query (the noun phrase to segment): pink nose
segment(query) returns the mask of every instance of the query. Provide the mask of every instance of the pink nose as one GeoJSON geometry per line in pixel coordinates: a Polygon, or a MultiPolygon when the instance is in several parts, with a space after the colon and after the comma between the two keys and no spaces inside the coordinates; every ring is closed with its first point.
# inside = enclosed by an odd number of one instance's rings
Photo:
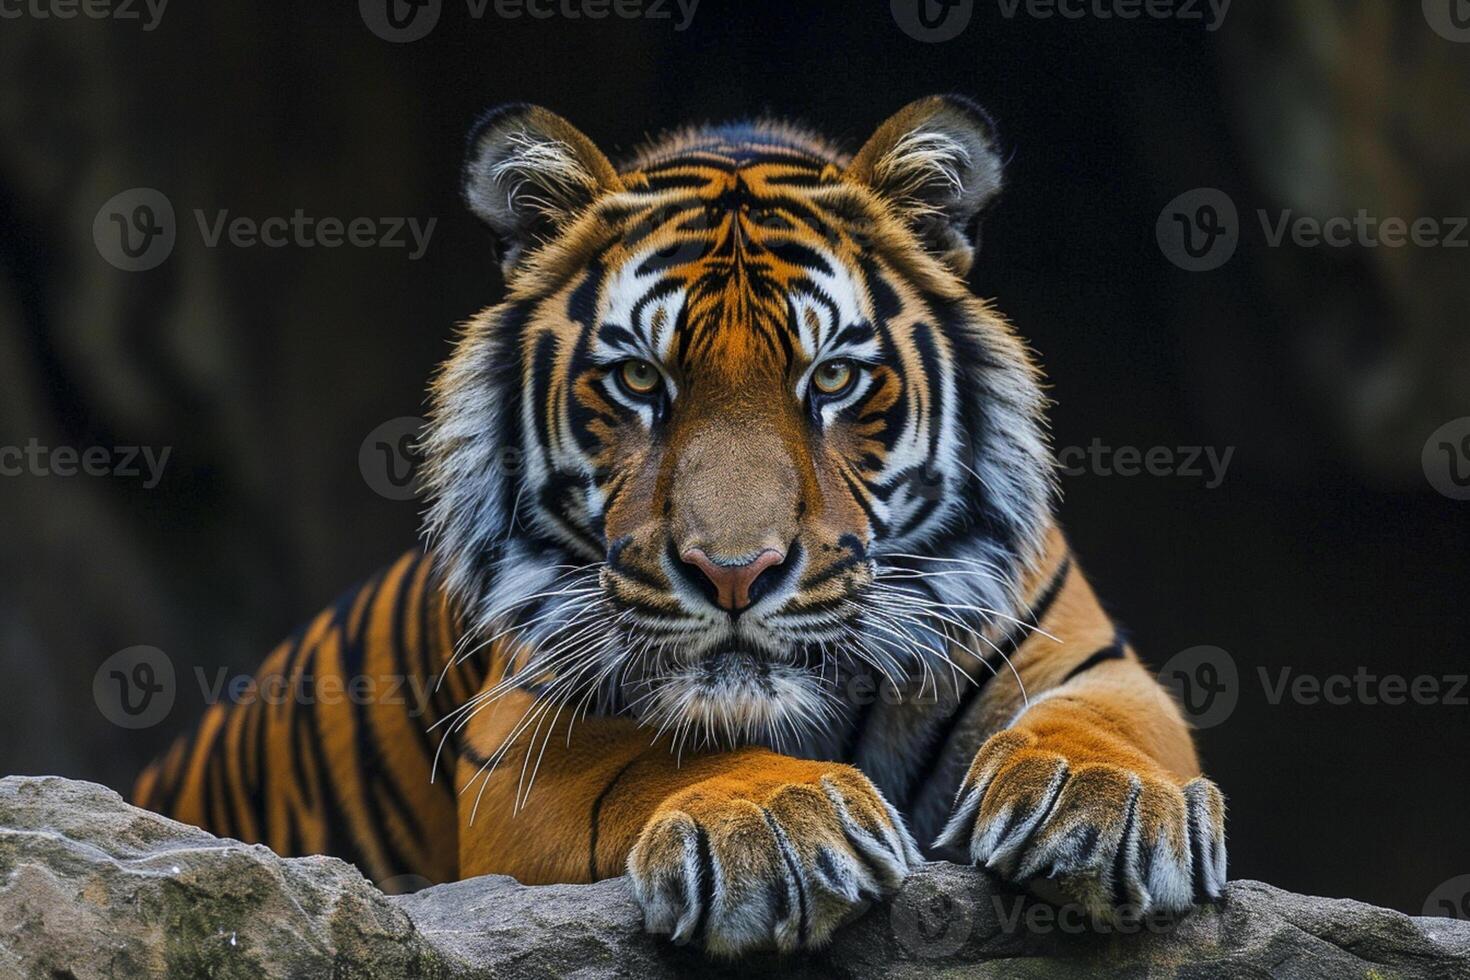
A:
{"type": "Polygon", "coordinates": [[[734,564],[718,562],[712,559],[700,548],[689,548],[681,556],[685,562],[697,567],[714,586],[718,605],[732,612],[740,612],[751,605],[750,590],[755,581],[765,570],[779,565],[784,561],[785,555],[775,549],[766,549],[747,562],[734,564]]]}

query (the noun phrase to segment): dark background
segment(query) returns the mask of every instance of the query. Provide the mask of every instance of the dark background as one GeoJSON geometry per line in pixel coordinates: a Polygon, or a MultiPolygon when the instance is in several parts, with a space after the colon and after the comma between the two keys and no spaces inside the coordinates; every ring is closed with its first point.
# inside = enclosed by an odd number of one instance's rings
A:
{"type": "Polygon", "coordinates": [[[801,118],[854,147],[892,110],[931,91],[965,92],[991,108],[1010,154],[1009,187],[987,221],[975,280],[1039,351],[1053,385],[1058,446],[1234,447],[1227,478],[1214,490],[1200,477],[1067,476],[1063,518],[1099,592],[1155,665],[1202,643],[1226,649],[1239,669],[1238,708],[1199,736],[1207,766],[1230,797],[1232,875],[1419,912],[1437,884],[1470,870],[1470,706],[1271,704],[1256,672],[1464,674],[1470,621],[1470,504],[1437,494],[1421,466],[1421,448],[1437,427],[1470,414],[1470,270],[1465,249],[1268,248],[1254,213],[1447,217],[1470,214],[1470,48],[1431,31],[1417,1],[1238,0],[1215,32],[1198,21],[1005,18],[997,0],[976,0],[968,29],[942,44],[911,39],[883,3],[701,3],[687,31],[666,20],[471,19],[462,0],[448,0],[435,31],[415,43],[391,44],[371,34],[353,4],[170,4],[156,30],[117,20],[5,20],[0,32],[0,445],[173,447],[162,483],[148,491],[137,477],[0,476],[0,772],[57,772],[119,786],[204,708],[194,668],[248,670],[298,622],[414,542],[418,505],[377,495],[359,470],[358,447],[379,423],[420,412],[425,381],[459,321],[498,298],[499,278],[484,234],[455,198],[462,135],[480,110],[505,100],[537,101],[567,116],[614,156],[668,125],[771,111],[801,118]],[[401,248],[206,248],[193,209],[233,215],[438,218],[426,256],[410,262],[401,248]],[[1241,210],[1241,248],[1223,269],[1191,274],[1171,265],[1155,241],[1155,222],[1168,201],[1197,186],[1224,189],[1241,210]],[[111,653],[139,643],[164,649],[179,672],[178,698],[167,721],[137,732],[110,725],[93,701],[92,676],[111,653]],[[160,267],[131,274],[102,261],[91,230],[103,201],[139,185],[163,191],[178,212],[178,246],[160,267]]]}

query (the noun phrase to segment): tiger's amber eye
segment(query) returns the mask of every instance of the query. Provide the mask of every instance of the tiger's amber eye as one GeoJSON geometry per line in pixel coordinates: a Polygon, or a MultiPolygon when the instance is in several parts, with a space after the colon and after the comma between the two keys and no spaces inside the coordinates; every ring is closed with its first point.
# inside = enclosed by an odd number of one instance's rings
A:
{"type": "Polygon", "coordinates": [[[648,395],[658,388],[661,379],[657,368],[649,361],[638,359],[631,359],[621,363],[620,374],[623,383],[633,392],[640,395],[648,395]]]}
{"type": "Polygon", "coordinates": [[[848,387],[855,374],[855,368],[851,361],[835,359],[824,362],[818,366],[813,375],[813,384],[819,392],[830,395],[839,393],[848,387]]]}

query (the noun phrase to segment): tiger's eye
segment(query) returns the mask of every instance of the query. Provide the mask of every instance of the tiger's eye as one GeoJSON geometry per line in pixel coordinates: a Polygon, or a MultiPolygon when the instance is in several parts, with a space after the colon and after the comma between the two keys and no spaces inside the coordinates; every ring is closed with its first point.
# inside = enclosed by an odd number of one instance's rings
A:
{"type": "Polygon", "coordinates": [[[621,363],[620,374],[623,383],[633,392],[640,395],[648,395],[658,388],[661,378],[657,368],[649,361],[638,359],[631,359],[621,363]]]}
{"type": "Polygon", "coordinates": [[[818,366],[813,375],[813,383],[819,392],[830,395],[839,393],[849,386],[856,372],[851,361],[835,359],[824,362],[818,366]]]}

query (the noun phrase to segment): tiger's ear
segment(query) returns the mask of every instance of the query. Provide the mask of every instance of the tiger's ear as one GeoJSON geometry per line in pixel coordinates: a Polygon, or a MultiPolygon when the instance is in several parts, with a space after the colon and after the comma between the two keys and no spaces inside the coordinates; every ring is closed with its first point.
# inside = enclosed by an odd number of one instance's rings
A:
{"type": "Polygon", "coordinates": [[[992,122],[981,108],[960,95],[931,96],[911,103],[880,125],[848,166],[847,175],[885,196],[906,220],[928,250],[961,277],[968,273],[977,247],[978,214],[1001,188],[1003,167],[992,122]]]}
{"type": "Polygon", "coordinates": [[[503,270],[509,271],[528,247],[552,236],[606,192],[621,189],[621,183],[611,162],[586,136],[560,116],[538,106],[514,103],[492,110],[478,122],[469,135],[461,189],[466,205],[491,228],[498,241],[503,270]]]}

